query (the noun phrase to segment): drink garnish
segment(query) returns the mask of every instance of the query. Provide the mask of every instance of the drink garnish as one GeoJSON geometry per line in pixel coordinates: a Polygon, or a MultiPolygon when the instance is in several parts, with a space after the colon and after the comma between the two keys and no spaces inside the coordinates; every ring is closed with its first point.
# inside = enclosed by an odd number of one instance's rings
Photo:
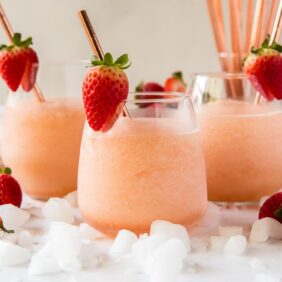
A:
{"type": "Polygon", "coordinates": [[[84,105],[89,126],[95,131],[107,132],[112,127],[119,115],[123,109],[124,103],[128,95],[128,89],[129,89],[127,76],[123,70],[130,66],[128,55],[124,54],[114,61],[112,55],[107,52],[102,60],[96,58],[92,62],[92,67],[85,76],[83,83],[83,97],[84,105]]]}
{"type": "Polygon", "coordinates": [[[10,168],[6,167],[0,169],[0,205],[7,204],[11,204],[20,207],[22,200],[22,194],[20,186],[16,179],[11,176],[12,172],[10,168]]]}
{"type": "Polygon", "coordinates": [[[271,43],[269,37],[267,37],[262,44],[260,48],[252,48],[250,52],[243,62],[244,66],[244,71],[252,84],[256,90],[268,100],[270,101],[274,99],[282,99],[282,46],[275,42],[271,43]]]}
{"type": "Polygon", "coordinates": [[[29,46],[32,45],[32,38],[30,37],[24,40],[22,40],[20,33],[15,33],[13,37],[11,45],[0,45],[0,74],[2,78],[8,86],[12,91],[16,91],[21,84],[24,91],[29,92],[33,87],[35,83],[38,67],[38,58],[36,52],[29,46]]]}

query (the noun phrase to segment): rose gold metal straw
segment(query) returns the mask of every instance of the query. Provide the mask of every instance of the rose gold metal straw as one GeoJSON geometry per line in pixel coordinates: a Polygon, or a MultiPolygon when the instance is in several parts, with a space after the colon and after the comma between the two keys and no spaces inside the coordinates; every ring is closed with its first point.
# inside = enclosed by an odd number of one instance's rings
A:
{"type": "MultiPolygon", "coordinates": [[[[277,13],[276,12],[276,17],[274,23],[271,35],[269,44],[271,45],[274,41],[278,39],[280,35],[282,22],[282,1],[280,1],[277,13]]],[[[257,92],[255,100],[255,104],[259,104],[262,98],[259,92],[258,94],[257,92]]]]}
{"type": "MultiPolygon", "coordinates": [[[[13,37],[14,33],[10,23],[1,4],[0,5],[0,20],[3,27],[4,31],[10,42],[12,42],[13,37]]],[[[45,100],[44,96],[43,96],[37,83],[36,82],[32,90],[32,91],[34,95],[39,102],[44,102],[45,100]]]]}
{"type": "MultiPolygon", "coordinates": [[[[104,56],[104,53],[102,49],[97,36],[91,23],[86,11],[84,10],[82,10],[78,12],[78,13],[81,23],[85,32],[89,42],[92,50],[97,57],[101,60],[103,60],[104,56]]],[[[123,111],[126,116],[130,118],[130,115],[126,107],[126,105],[124,105],[124,107],[123,111]]]]}

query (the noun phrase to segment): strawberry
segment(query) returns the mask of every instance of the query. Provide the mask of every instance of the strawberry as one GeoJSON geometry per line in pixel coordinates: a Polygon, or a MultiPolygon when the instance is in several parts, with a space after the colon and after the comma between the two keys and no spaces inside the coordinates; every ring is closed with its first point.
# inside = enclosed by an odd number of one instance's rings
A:
{"type": "Polygon", "coordinates": [[[12,45],[9,46],[5,45],[0,45],[0,74],[3,79],[7,84],[12,91],[16,91],[21,83],[23,91],[29,91],[33,88],[36,78],[38,67],[38,58],[34,50],[29,47],[32,43],[32,38],[30,37],[23,41],[22,41],[20,33],[14,33],[12,45]]]}
{"type": "Polygon", "coordinates": [[[138,92],[163,92],[164,90],[163,86],[162,86],[159,84],[155,82],[149,82],[145,83],[141,82],[136,88],[135,91],[138,92]]]}
{"type": "Polygon", "coordinates": [[[177,92],[184,93],[186,89],[186,85],[183,79],[183,77],[182,72],[178,71],[179,72],[174,72],[171,77],[167,78],[164,84],[164,88],[165,92],[177,92]]]}
{"type": "Polygon", "coordinates": [[[20,207],[22,200],[22,194],[20,186],[16,180],[10,175],[11,173],[11,169],[9,168],[1,168],[0,171],[0,205],[7,204],[12,204],[18,207],[20,207]]]}
{"type": "Polygon", "coordinates": [[[282,46],[275,42],[270,45],[269,42],[269,36],[262,44],[260,48],[256,49],[252,48],[251,53],[245,58],[243,63],[244,67],[244,71],[252,84],[256,90],[262,94],[267,100],[271,100],[274,98],[278,99],[282,99],[282,46]]]}
{"type": "Polygon", "coordinates": [[[270,217],[275,219],[281,223],[282,223],[282,192],[277,192],[279,193],[276,193],[266,200],[260,209],[259,214],[259,219],[266,217],[270,217]]]}
{"type": "Polygon", "coordinates": [[[84,79],[82,88],[84,105],[89,126],[95,131],[107,132],[111,128],[122,110],[126,99],[128,95],[128,78],[123,70],[129,67],[128,58],[127,54],[122,55],[114,62],[111,53],[106,53],[102,61],[95,58],[95,60],[91,62],[93,67],[89,70],[84,79]]]}
{"type": "MultiPolygon", "coordinates": [[[[135,99],[137,100],[142,99],[158,99],[162,97],[159,95],[155,95],[147,93],[149,92],[164,92],[164,88],[159,84],[155,82],[149,82],[145,83],[141,82],[135,89],[136,92],[147,92],[146,94],[142,95],[142,94],[135,95],[135,99]]],[[[140,103],[137,105],[141,108],[145,108],[156,104],[154,103],[140,103]]]]}

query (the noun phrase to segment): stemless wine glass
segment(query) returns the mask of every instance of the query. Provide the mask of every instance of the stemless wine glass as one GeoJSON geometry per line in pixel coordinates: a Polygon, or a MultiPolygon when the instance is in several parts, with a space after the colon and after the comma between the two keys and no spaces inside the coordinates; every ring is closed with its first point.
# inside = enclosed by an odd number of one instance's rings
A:
{"type": "Polygon", "coordinates": [[[86,122],[82,139],[79,167],[78,182],[78,194],[79,206],[86,221],[93,226],[111,237],[116,234],[118,230],[125,228],[140,233],[148,231],[150,225],[153,220],[162,219],[185,225],[191,225],[201,218],[205,211],[207,202],[205,169],[198,129],[192,105],[189,98],[182,94],[168,93],[131,93],[125,103],[130,117],[120,116],[110,130],[105,133],[94,132],[86,122]]]}
{"type": "Polygon", "coordinates": [[[73,62],[69,63],[61,62],[53,62],[40,65],[37,82],[38,81],[46,100],[45,102],[40,102],[35,99],[31,92],[25,93],[19,90],[15,93],[10,93],[4,111],[2,146],[2,158],[5,165],[12,168],[13,174],[20,184],[23,190],[28,194],[36,198],[45,199],[49,197],[59,196],[63,196],[69,192],[75,190],[77,186],[77,175],[79,155],[79,151],[85,116],[81,96],[81,81],[85,72],[85,62],[73,62]]]}
{"type": "Polygon", "coordinates": [[[268,102],[264,100],[259,104],[255,104],[256,92],[246,76],[240,73],[204,73],[194,75],[189,91],[193,98],[200,123],[207,173],[208,195],[209,200],[221,202],[251,202],[258,201],[262,196],[271,194],[282,187],[282,176],[281,172],[282,162],[282,104],[278,101],[268,102]]]}

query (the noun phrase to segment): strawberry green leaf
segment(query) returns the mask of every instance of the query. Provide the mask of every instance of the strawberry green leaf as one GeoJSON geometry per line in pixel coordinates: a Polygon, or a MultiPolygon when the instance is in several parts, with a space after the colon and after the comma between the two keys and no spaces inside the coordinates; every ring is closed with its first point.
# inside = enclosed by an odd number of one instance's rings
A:
{"type": "Polygon", "coordinates": [[[122,65],[126,65],[128,62],[129,61],[128,54],[124,54],[118,58],[114,63],[114,64],[124,66],[122,65]]]}
{"type": "Polygon", "coordinates": [[[281,219],[282,217],[282,206],[281,206],[277,209],[276,209],[274,213],[275,217],[278,217],[276,218],[281,219]]]}
{"type": "Polygon", "coordinates": [[[251,49],[251,53],[256,54],[260,54],[262,50],[267,49],[272,49],[278,51],[280,53],[282,53],[282,45],[281,45],[274,41],[270,46],[269,42],[270,44],[270,37],[268,34],[267,36],[263,42],[262,41],[261,47],[257,48],[252,47],[251,49]]]}
{"type": "Polygon", "coordinates": [[[28,38],[20,43],[20,46],[23,47],[27,47],[33,44],[32,39],[33,38],[29,37],[28,38]]]}
{"type": "Polygon", "coordinates": [[[111,66],[116,67],[120,69],[128,69],[126,68],[130,67],[131,63],[129,63],[129,59],[127,54],[124,54],[121,56],[115,61],[114,61],[112,56],[110,53],[106,53],[104,56],[103,60],[101,60],[95,56],[94,57],[94,58],[91,62],[92,66],[100,66],[102,65],[107,66],[111,66]]]}
{"type": "Polygon", "coordinates": [[[3,50],[7,48],[7,45],[3,44],[1,45],[0,46],[0,50],[3,50]]]}
{"type": "Polygon", "coordinates": [[[104,64],[109,66],[113,65],[113,58],[111,54],[110,53],[106,53],[104,56],[104,64]]]}
{"type": "Polygon", "coordinates": [[[7,167],[3,167],[1,168],[0,169],[0,174],[7,174],[11,175],[12,173],[12,172],[11,168],[7,167]]]}
{"type": "Polygon", "coordinates": [[[136,87],[135,90],[137,92],[142,92],[143,87],[144,83],[142,80],[136,87]]]}
{"type": "Polygon", "coordinates": [[[21,34],[19,33],[15,33],[12,40],[14,45],[17,46],[19,46],[21,42],[21,34]]]}
{"type": "Polygon", "coordinates": [[[0,230],[1,230],[5,233],[11,234],[15,232],[12,230],[7,230],[4,226],[2,220],[0,220],[0,230]]]}
{"type": "Polygon", "coordinates": [[[174,72],[172,75],[172,77],[176,78],[182,81],[183,81],[183,76],[181,71],[176,71],[178,72],[174,72]]]}
{"type": "Polygon", "coordinates": [[[95,60],[97,61],[93,61],[91,62],[93,66],[105,65],[104,64],[102,61],[95,60]]]}

